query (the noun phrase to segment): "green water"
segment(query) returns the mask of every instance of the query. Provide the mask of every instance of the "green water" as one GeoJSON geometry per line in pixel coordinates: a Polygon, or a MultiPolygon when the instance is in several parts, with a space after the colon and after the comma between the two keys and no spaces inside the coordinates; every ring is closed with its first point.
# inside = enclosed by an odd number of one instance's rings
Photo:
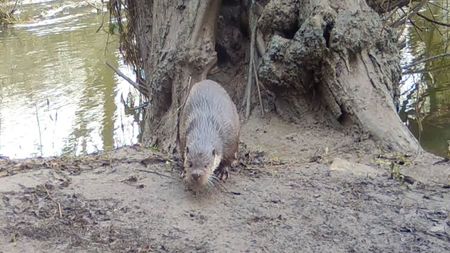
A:
{"type": "MultiPolygon", "coordinates": [[[[450,139],[450,55],[432,60],[426,61],[404,71],[413,73],[404,76],[404,83],[401,88],[403,93],[403,103],[400,109],[400,115],[414,135],[419,139],[423,148],[431,152],[444,157],[448,156],[448,147],[450,139]]],[[[404,58],[403,65],[406,66],[419,59],[424,59],[443,54],[450,53],[450,31],[448,27],[436,25],[426,21],[420,17],[415,17],[413,21],[415,25],[409,25],[406,34],[406,47],[404,50],[404,58]]],[[[420,13],[432,19],[446,23],[450,23],[450,15],[447,0],[442,1],[430,1],[431,3],[425,6],[420,13]]]]}
{"type": "MultiPolygon", "coordinates": [[[[118,49],[117,38],[110,37],[104,32],[96,32],[103,20],[109,18],[102,13],[97,14],[94,8],[79,1],[29,1],[23,7],[21,15],[26,22],[0,30],[0,155],[16,158],[36,156],[49,156],[65,154],[81,154],[99,151],[136,143],[139,135],[139,122],[142,117],[138,111],[125,109],[126,101],[137,97],[137,92],[105,65],[106,61],[132,78],[132,72],[122,63],[118,49]]],[[[138,106],[140,100],[136,100],[131,106],[138,106]]]]}

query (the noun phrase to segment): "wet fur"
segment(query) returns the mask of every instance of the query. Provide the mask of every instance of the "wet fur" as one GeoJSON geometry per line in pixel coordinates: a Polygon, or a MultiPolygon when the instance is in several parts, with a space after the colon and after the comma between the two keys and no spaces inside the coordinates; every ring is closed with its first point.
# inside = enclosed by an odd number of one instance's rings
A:
{"type": "MultiPolygon", "coordinates": [[[[210,159],[212,165],[206,173],[209,179],[219,177],[226,173],[226,169],[235,160],[238,149],[240,127],[239,118],[236,107],[226,91],[216,82],[209,80],[205,80],[195,84],[191,89],[187,99],[181,116],[180,135],[180,151],[184,154],[183,159],[186,163],[186,146],[188,146],[190,154],[195,159],[210,159]],[[214,156],[206,157],[213,149],[217,150],[216,156],[220,159],[214,159],[214,156]],[[214,174],[216,169],[218,169],[218,173],[214,174]]],[[[190,173],[189,168],[185,167],[187,177],[190,173]]]]}

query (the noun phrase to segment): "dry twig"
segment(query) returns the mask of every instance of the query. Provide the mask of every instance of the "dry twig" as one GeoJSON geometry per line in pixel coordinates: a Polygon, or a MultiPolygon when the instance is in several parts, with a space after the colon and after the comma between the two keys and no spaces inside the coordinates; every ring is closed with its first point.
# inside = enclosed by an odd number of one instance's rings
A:
{"type": "Polygon", "coordinates": [[[52,201],[57,204],[59,213],[59,217],[62,218],[62,209],[60,203],[53,198],[51,196],[46,186],[44,184],[44,188],[47,194],[48,198],[52,201]]]}
{"type": "Polygon", "coordinates": [[[149,173],[158,175],[164,177],[173,179],[173,177],[159,172],[151,170],[137,169],[137,171],[139,171],[149,173]]]}

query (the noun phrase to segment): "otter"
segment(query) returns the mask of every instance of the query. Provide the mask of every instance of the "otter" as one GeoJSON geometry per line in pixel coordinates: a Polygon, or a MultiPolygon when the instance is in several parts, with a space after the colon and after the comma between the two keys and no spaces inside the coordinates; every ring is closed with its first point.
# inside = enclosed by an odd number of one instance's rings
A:
{"type": "Polygon", "coordinates": [[[228,168],[237,159],[240,131],[240,125],[239,116],[235,105],[229,95],[221,85],[211,80],[203,80],[193,85],[186,100],[180,119],[180,130],[179,134],[180,140],[180,151],[183,157],[183,168],[182,176],[185,182],[190,188],[197,189],[203,189],[207,186],[212,186],[220,180],[225,181],[228,177],[228,168]]]}

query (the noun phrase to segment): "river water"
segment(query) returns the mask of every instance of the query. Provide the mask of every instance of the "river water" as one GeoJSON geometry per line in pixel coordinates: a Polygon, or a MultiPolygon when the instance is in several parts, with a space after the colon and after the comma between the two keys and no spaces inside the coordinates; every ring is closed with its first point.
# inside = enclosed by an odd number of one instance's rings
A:
{"type": "Polygon", "coordinates": [[[38,1],[24,1],[20,15],[22,23],[0,30],[0,155],[16,158],[35,156],[50,156],[68,154],[85,154],[136,143],[139,135],[139,122],[142,117],[138,110],[126,110],[126,105],[137,106],[139,101],[136,91],[131,86],[115,74],[104,62],[109,63],[132,78],[132,71],[123,64],[118,51],[118,39],[102,31],[97,32],[103,20],[107,21],[108,17],[106,13],[97,13],[96,9],[85,1],[38,1]]]}
{"type": "MultiPolygon", "coordinates": [[[[76,155],[111,149],[138,142],[142,117],[141,111],[128,108],[138,106],[141,102],[137,91],[104,64],[108,62],[132,78],[132,71],[125,66],[118,51],[118,39],[102,31],[97,32],[101,24],[109,18],[106,12],[99,12],[87,1],[24,0],[19,13],[21,20],[20,24],[0,29],[0,155],[16,158],[37,156],[76,155]]],[[[447,141],[450,137],[450,58],[444,58],[434,61],[426,61],[404,71],[414,73],[405,75],[401,89],[403,95],[399,113],[405,123],[428,151],[443,156],[448,154],[447,141]]],[[[414,21],[416,27],[410,25],[405,31],[406,46],[403,50],[404,58],[402,63],[405,68],[416,60],[448,52],[449,31],[425,21],[417,17],[414,21]]],[[[448,12],[436,5],[445,6],[446,0],[427,6],[421,13],[430,16],[429,8],[437,15],[433,18],[449,23],[448,12]]],[[[101,1],[88,1],[101,7],[101,1]]]]}
{"type": "MultiPolygon", "coordinates": [[[[415,17],[412,21],[415,25],[409,25],[405,32],[406,40],[406,46],[403,50],[403,64],[404,69],[403,84],[401,87],[402,97],[402,102],[399,113],[402,119],[419,141],[424,149],[443,157],[449,157],[450,151],[450,55],[439,57],[431,60],[434,56],[450,54],[450,28],[433,24],[420,17],[415,17]]],[[[447,0],[442,0],[438,1],[431,1],[419,12],[430,19],[445,23],[450,24],[449,4],[447,0]]]]}

